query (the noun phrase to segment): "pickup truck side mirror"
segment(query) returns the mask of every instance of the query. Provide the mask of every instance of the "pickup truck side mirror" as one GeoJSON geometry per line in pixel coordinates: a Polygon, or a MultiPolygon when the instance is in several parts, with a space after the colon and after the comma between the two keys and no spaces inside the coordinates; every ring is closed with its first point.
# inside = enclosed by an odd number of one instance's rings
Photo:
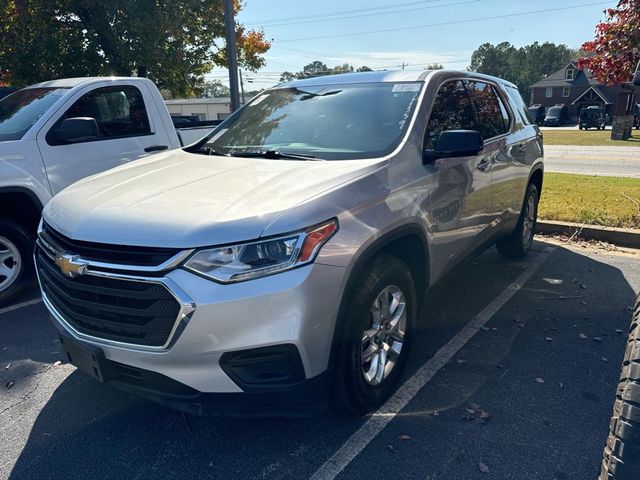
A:
{"type": "Polygon", "coordinates": [[[425,163],[434,161],[440,158],[447,158],[469,156],[478,154],[484,147],[483,141],[479,132],[475,130],[450,130],[441,132],[437,141],[435,150],[427,149],[423,152],[423,158],[425,163]]]}
{"type": "Polygon", "coordinates": [[[87,141],[97,138],[98,134],[98,128],[96,120],[90,117],[76,117],[65,119],[58,125],[54,128],[53,133],[54,137],[58,144],[63,144],[87,141]]]}

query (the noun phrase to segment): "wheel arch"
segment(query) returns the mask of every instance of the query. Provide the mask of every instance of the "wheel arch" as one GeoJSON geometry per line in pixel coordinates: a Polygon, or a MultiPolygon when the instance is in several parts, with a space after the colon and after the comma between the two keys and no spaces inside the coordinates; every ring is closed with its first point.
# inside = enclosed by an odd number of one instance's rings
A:
{"type": "Polygon", "coordinates": [[[528,184],[532,183],[537,186],[538,191],[538,195],[541,195],[543,183],[544,175],[544,169],[542,163],[537,163],[533,168],[529,175],[528,184]]]}
{"type": "Polygon", "coordinates": [[[24,227],[27,231],[35,236],[38,224],[39,223],[43,207],[42,203],[35,193],[27,188],[23,187],[0,187],[0,218],[5,218],[13,221],[24,227]]]}

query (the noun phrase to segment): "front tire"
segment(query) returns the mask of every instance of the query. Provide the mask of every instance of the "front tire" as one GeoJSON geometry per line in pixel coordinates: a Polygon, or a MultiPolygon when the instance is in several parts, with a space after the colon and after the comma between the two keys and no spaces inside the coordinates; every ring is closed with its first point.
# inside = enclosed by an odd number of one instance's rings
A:
{"type": "Polygon", "coordinates": [[[640,312],[640,295],[636,301],[625,353],[611,419],[609,435],[604,448],[603,459],[599,480],[637,480],[640,476],[640,312]]]}
{"type": "Polygon", "coordinates": [[[333,355],[334,389],[334,403],[337,408],[351,414],[363,414],[378,408],[391,396],[405,366],[417,316],[417,304],[415,286],[410,270],[405,263],[395,257],[387,255],[377,255],[358,276],[347,296],[343,312],[338,319],[333,355]]]}
{"type": "Polygon", "coordinates": [[[22,291],[26,282],[31,276],[33,269],[33,261],[32,257],[33,245],[33,240],[27,231],[20,225],[10,220],[0,219],[0,307],[6,305],[22,291]]]}
{"type": "Polygon", "coordinates": [[[506,257],[513,258],[522,258],[527,254],[533,242],[537,220],[537,214],[539,198],[539,193],[536,185],[530,183],[527,189],[523,206],[517,226],[511,235],[497,242],[497,248],[500,254],[506,257]]]}

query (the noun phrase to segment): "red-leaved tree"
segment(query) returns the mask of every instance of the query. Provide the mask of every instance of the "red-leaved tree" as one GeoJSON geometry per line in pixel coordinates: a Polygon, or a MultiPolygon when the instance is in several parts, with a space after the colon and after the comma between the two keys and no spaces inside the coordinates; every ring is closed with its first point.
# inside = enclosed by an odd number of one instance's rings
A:
{"type": "Polygon", "coordinates": [[[582,48],[588,55],[578,60],[578,66],[592,71],[595,77],[600,83],[608,85],[617,85],[631,81],[637,63],[640,59],[640,0],[620,0],[616,8],[611,8],[604,11],[606,15],[605,21],[596,25],[595,39],[583,44],[582,48]]]}

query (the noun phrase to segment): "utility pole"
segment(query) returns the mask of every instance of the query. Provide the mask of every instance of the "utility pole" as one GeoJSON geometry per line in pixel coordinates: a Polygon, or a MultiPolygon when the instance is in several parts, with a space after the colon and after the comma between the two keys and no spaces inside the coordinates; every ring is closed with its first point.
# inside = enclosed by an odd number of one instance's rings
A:
{"type": "Polygon", "coordinates": [[[240,83],[241,95],[242,102],[243,106],[246,102],[245,97],[244,85],[243,81],[242,72],[240,69],[239,72],[240,83]]]}
{"type": "Polygon", "coordinates": [[[232,112],[236,110],[240,107],[238,87],[238,74],[237,57],[234,14],[232,0],[225,0],[225,15],[226,37],[228,63],[231,105],[232,112]]]}
{"type": "Polygon", "coordinates": [[[405,70],[405,66],[408,66],[408,64],[407,64],[403,61],[401,65],[402,70],[405,70]]]}

